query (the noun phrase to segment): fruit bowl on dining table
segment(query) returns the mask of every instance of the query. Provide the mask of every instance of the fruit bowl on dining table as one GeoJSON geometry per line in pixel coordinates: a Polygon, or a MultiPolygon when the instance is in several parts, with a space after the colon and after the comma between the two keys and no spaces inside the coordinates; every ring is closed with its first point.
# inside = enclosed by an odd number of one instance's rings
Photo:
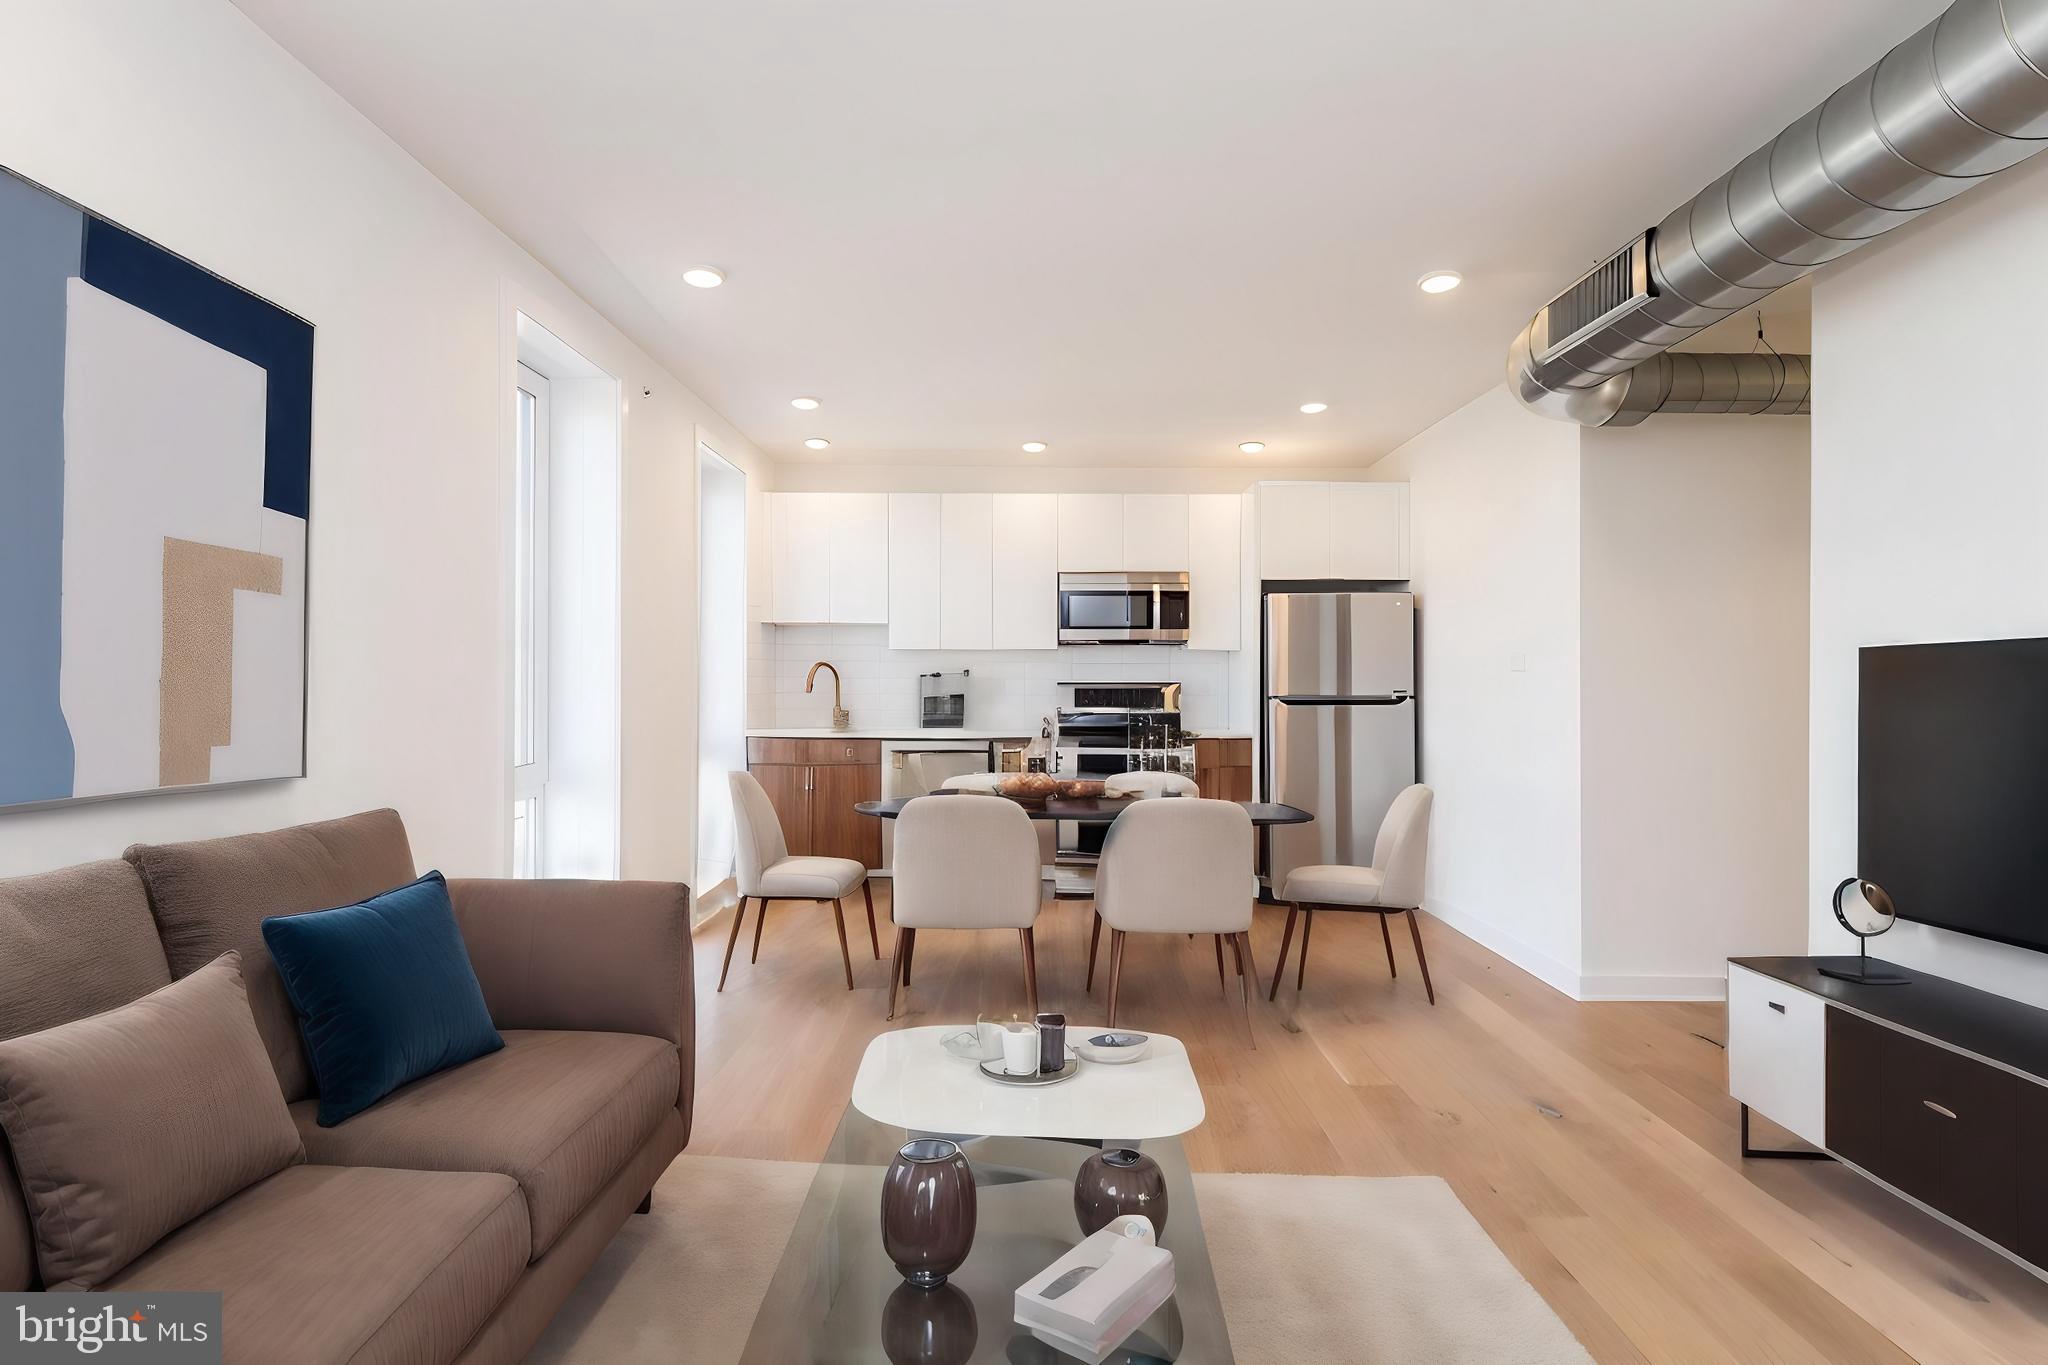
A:
{"type": "Polygon", "coordinates": [[[1004,778],[997,787],[998,794],[1031,808],[1042,808],[1050,797],[1058,794],[1061,784],[1057,779],[1046,773],[1033,772],[1013,774],[1004,778]]]}

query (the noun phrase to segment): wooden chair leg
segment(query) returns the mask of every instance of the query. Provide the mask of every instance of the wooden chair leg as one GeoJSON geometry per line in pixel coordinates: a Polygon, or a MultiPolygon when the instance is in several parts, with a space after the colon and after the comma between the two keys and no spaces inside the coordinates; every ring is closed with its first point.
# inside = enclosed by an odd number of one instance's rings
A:
{"type": "Polygon", "coordinates": [[[1126,933],[1121,930],[1112,930],[1111,939],[1107,1026],[1113,1030],[1116,1024],[1122,960],[1126,933]]]}
{"type": "Polygon", "coordinates": [[[1092,985],[1098,947],[1102,926],[1102,922],[1099,913],[1092,913],[1093,922],[1091,931],[1086,985],[1083,992],[1092,994],[1092,985]]]}
{"type": "Polygon", "coordinates": [[[726,947],[717,989],[722,992],[746,910],[747,897],[740,897],[736,905],[733,923],[726,947]]]}
{"type": "Polygon", "coordinates": [[[1381,924],[1385,949],[1391,977],[1397,979],[1398,973],[1392,946],[1387,914],[1378,915],[1381,924]]]}
{"type": "Polygon", "coordinates": [[[753,937],[750,964],[758,962],[758,953],[761,941],[762,930],[765,924],[765,914],[769,899],[761,896],[757,910],[756,926],[753,937]]]}
{"type": "Polygon", "coordinates": [[[1303,929],[1297,977],[1297,993],[1301,992],[1305,979],[1306,960],[1308,956],[1313,920],[1313,909],[1306,909],[1304,913],[1303,929]]]}
{"type": "Polygon", "coordinates": [[[1039,997],[1036,973],[1034,932],[1030,927],[1019,929],[1027,997],[1030,1012],[1034,1018],[1039,1013],[1039,997]]]}
{"type": "Polygon", "coordinates": [[[841,952],[847,990],[854,990],[843,911],[843,901],[834,898],[831,902],[841,952]]]}
{"type": "MultiPolygon", "coordinates": [[[[1225,974],[1223,954],[1223,938],[1221,934],[1212,936],[1214,940],[1216,966],[1219,983],[1219,990],[1227,992],[1227,983],[1225,974]]],[[[1242,961],[1239,965],[1240,975],[1242,972],[1242,961]]]]}
{"type": "Polygon", "coordinates": [[[864,879],[862,886],[872,951],[875,960],[880,961],[879,945],[871,883],[864,879]]]}
{"type": "Polygon", "coordinates": [[[1269,996],[1269,1001],[1276,999],[1278,989],[1291,943],[1298,913],[1298,905],[1289,903],[1283,931],[1283,939],[1269,996]]]}
{"type": "Polygon", "coordinates": [[[887,1018],[892,1020],[895,1016],[900,985],[907,976],[907,960],[910,943],[914,931],[899,927],[896,933],[892,954],[887,1018]]]}
{"type": "Polygon", "coordinates": [[[1406,912],[1411,935],[1418,958],[1418,965],[1422,974],[1429,1003],[1434,1005],[1434,994],[1416,914],[1412,908],[1406,912]]]}
{"type": "Polygon", "coordinates": [[[915,928],[899,929],[899,936],[907,934],[908,938],[901,941],[901,977],[903,986],[907,988],[911,983],[911,974],[915,943],[915,928]]]}
{"type": "Polygon", "coordinates": [[[1249,933],[1241,932],[1232,936],[1233,946],[1237,954],[1242,1016],[1248,1041],[1253,1050],[1257,1050],[1256,1037],[1252,1030],[1249,1000],[1252,979],[1255,975],[1255,964],[1250,963],[1249,933]]]}

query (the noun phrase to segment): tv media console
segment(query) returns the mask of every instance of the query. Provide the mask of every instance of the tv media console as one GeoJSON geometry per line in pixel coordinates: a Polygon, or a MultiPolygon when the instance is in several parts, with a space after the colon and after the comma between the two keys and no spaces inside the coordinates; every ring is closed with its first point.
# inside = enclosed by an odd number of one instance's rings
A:
{"type": "Polygon", "coordinates": [[[1820,967],[1853,965],[1854,958],[1766,957],[1729,959],[1727,1056],[1730,1094],[1741,1103],[1743,1156],[1830,1156],[2048,1279],[2048,1012],[1945,979],[1886,964],[1885,970],[1908,978],[1905,985],[1865,985],[1821,975],[1820,967]],[[1820,1151],[1758,1151],[1749,1144],[1749,1112],[1752,1108],[1820,1151]]]}

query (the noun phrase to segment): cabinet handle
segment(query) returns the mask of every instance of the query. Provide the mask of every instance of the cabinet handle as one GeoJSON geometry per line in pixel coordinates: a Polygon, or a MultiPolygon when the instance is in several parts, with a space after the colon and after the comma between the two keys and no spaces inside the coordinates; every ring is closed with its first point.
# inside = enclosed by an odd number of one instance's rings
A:
{"type": "Polygon", "coordinates": [[[1925,1107],[1942,1116],[1949,1119],[1955,1119],[1959,1116],[1952,1110],[1932,1100],[1923,1100],[1922,1102],[1925,1107]]]}
{"type": "Polygon", "coordinates": [[[1767,1003],[1770,1010],[1783,1014],[1786,1013],[1786,1008],[1782,1003],[1771,1001],[1767,1003]]]}

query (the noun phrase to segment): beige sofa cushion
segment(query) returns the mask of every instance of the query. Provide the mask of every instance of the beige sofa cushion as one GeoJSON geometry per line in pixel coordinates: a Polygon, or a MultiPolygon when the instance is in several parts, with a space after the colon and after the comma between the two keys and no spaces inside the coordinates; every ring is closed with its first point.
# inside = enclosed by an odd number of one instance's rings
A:
{"type": "Polygon", "coordinates": [[[174,1228],[303,1156],[249,1013],[236,955],[230,952],[185,978],[114,1010],[0,1043],[0,1114],[32,1217],[42,1278],[52,1288],[94,1288],[174,1228]]]}
{"type": "Polygon", "coordinates": [[[242,953],[252,1012],[284,1095],[290,1101],[313,1093],[313,1080],[294,1012],[261,937],[262,918],[350,905],[414,880],[416,874],[403,825],[396,812],[387,809],[274,831],[177,844],[132,846],[124,856],[143,875],[172,975],[185,976],[229,949],[242,953]]]}
{"type": "MultiPolygon", "coordinates": [[[[49,873],[0,880],[0,1039],[34,1032],[124,1004],[169,983],[171,978],[139,875],[124,860],[108,860],[49,873]]],[[[0,1153],[0,1291],[21,1291],[36,1285],[34,1239],[26,1207],[4,1151],[0,1153]]]]}
{"type": "Polygon", "coordinates": [[[274,1174],[172,1234],[107,1282],[110,1290],[225,1290],[222,1337],[229,1362],[264,1365],[280,1362],[350,1362],[354,1365],[405,1365],[452,1360],[511,1288],[525,1268],[529,1239],[523,1202],[514,1183],[502,1175],[299,1166],[274,1174]]]}
{"type": "Polygon", "coordinates": [[[533,1259],[540,1255],[677,1105],[679,1065],[676,1047],[665,1040],[628,1034],[505,1030],[503,1050],[404,1086],[368,1110],[328,1129],[317,1126],[317,1100],[300,1101],[290,1107],[311,1161],[317,1164],[499,1172],[517,1181],[527,1203],[533,1259]]]}

